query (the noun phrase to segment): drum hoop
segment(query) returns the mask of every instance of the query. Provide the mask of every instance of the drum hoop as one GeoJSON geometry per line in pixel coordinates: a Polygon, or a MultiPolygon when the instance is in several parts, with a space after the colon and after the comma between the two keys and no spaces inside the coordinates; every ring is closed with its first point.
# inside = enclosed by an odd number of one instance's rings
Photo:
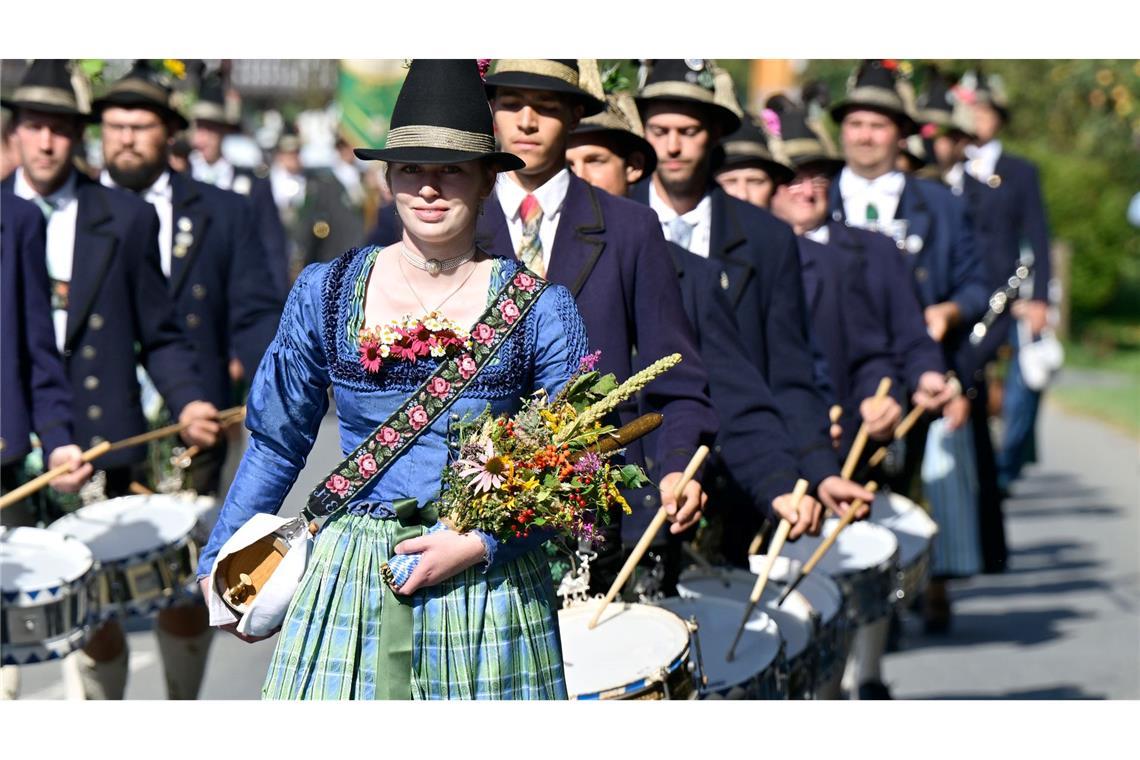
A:
{"type": "MultiPolygon", "coordinates": [[[[572,699],[579,700],[598,700],[619,698],[651,690],[656,685],[662,683],[662,679],[656,676],[648,676],[637,681],[609,689],[575,695],[572,699]]],[[[668,677],[673,675],[678,670],[689,660],[690,646],[686,645],[682,653],[678,656],[664,668],[668,677]]]]}

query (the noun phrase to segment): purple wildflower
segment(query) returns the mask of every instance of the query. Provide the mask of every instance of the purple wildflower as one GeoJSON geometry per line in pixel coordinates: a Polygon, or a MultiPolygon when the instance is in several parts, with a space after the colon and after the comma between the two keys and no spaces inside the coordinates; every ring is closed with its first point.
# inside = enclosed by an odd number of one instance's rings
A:
{"type": "Polygon", "coordinates": [[[602,463],[600,458],[595,452],[591,451],[581,456],[574,465],[574,469],[575,473],[585,475],[591,475],[597,472],[600,468],[602,463]]]}
{"type": "Polygon", "coordinates": [[[585,372],[594,371],[600,358],[601,351],[599,350],[581,357],[578,372],[585,372]]]}

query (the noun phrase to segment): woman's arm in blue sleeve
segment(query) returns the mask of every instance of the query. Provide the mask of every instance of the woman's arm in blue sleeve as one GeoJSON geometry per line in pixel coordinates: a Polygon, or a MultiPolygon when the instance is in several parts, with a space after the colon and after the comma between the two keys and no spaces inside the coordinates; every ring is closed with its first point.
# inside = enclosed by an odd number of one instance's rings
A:
{"type": "MultiPolygon", "coordinates": [[[[578,368],[581,358],[590,352],[585,326],[571,293],[563,286],[551,285],[540,297],[529,317],[534,320],[535,347],[535,363],[534,390],[544,389],[551,398],[560,391],[578,368]]],[[[483,540],[487,556],[487,568],[510,561],[531,551],[556,535],[551,530],[535,530],[528,537],[499,543],[491,536],[480,531],[473,531],[483,540]]]]}
{"type": "Polygon", "coordinates": [[[291,291],[275,337],[265,353],[255,373],[248,397],[246,426],[250,432],[249,443],[210,538],[199,556],[198,576],[209,574],[222,545],[255,513],[277,513],[300,472],[313,445],[328,406],[327,388],[329,383],[327,364],[321,340],[321,288],[326,265],[312,265],[302,272],[291,291]]]}

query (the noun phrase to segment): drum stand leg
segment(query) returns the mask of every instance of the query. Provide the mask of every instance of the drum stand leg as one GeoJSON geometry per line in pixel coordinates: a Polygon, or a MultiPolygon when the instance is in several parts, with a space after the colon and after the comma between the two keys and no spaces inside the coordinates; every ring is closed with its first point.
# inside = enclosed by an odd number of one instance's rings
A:
{"type": "Polygon", "coordinates": [[[65,689],[67,698],[72,699],[76,698],[91,700],[123,700],[127,678],[129,651],[125,645],[118,655],[107,661],[99,662],[82,650],[77,651],[63,660],[65,689]]]}
{"type": "Polygon", "coordinates": [[[214,634],[213,628],[209,628],[198,634],[187,636],[179,636],[164,629],[160,621],[154,628],[162,660],[169,699],[197,699],[204,674],[209,650],[214,634]]]}
{"type": "Polygon", "coordinates": [[[20,674],[18,666],[11,666],[0,666],[0,700],[13,700],[18,699],[20,690],[20,674]]]}
{"type": "Polygon", "coordinates": [[[852,696],[856,700],[859,686],[870,683],[882,683],[881,662],[886,649],[889,630],[890,617],[886,616],[868,625],[861,625],[856,631],[843,680],[843,686],[852,696]]]}

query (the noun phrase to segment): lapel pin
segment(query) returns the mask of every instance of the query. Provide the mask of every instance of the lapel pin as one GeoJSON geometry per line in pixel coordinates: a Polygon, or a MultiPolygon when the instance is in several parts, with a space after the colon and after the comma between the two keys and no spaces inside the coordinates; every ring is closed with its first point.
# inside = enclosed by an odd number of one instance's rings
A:
{"type": "Polygon", "coordinates": [[[917,254],[923,249],[924,243],[923,239],[915,233],[907,237],[905,241],[905,246],[907,251],[912,254],[917,254]]]}
{"type": "Polygon", "coordinates": [[[723,290],[728,290],[730,286],[730,282],[728,276],[726,272],[722,271],[720,274],[720,285],[723,290]]]}

